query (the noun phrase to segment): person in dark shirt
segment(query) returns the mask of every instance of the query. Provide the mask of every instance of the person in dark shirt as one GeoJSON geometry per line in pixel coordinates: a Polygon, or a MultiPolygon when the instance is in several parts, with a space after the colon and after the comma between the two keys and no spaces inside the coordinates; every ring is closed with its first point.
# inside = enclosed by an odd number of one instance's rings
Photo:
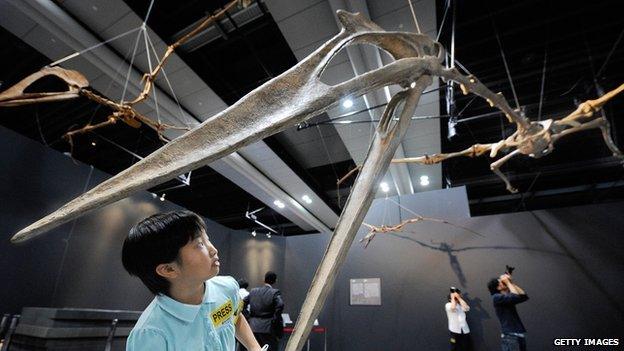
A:
{"type": "Polygon", "coordinates": [[[272,287],[276,283],[277,277],[276,273],[270,271],[265,274],[264,286],[255,288],[250,291],[249,295],[244,298],[245,306],[249,305],[250,309],[249,323],[252,331],[257,340],[262,340],[263,344],[269,345],[268,351],[278,351],[278,339],[283,336],[283,321],[281,315],[284,308],[284,304],[280,290],[272,287]]]}
{"type": "Polygon", "coordinates": [[[494,307],[501,326],[502,336],[501,347],[501,351],[526,351],[526,330],[517,312],[516,307],[517,304],[527,301],[529,298],[525,291],[513,282],[510,274],[504,274],[497,278],[492,278],[488,284],[488,288],[492,297],[494,307]]]}

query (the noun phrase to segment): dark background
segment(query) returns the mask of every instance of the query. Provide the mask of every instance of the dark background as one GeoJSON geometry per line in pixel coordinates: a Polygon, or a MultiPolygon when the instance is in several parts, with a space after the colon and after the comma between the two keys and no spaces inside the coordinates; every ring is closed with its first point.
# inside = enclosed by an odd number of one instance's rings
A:
{"type": "MultiPolygon", "coordinates": [[[[394,198],[404,206],[423,215],[445,219],[483,235],[450,225],[430,222],[408,225],[402,233],[378,235],[366,250],[357,242],[366,232],[361,230],[319,318],[320,324],[328,328],[328,350],[446,350],[448,337],[444,305],[449,286],[461,286],[472,309],[467,315],[477,350],[498,350],[499,327],[486,287],[487,280],[502,273],[506,263],[516,267],[515,280],[532,298],[517,308],[529,332],[529,347],[534,350],[552,349],[553,338],[622,338],[624,323],[624,281],[621,274],[624,269],[622,233],[624,203],[612,203],[469,218],[464,188],[457,188],[394,198]],[[349,278],[382,278],[382,306],[349,306],[349,278]]],[[[24,306],[46,306],[142,310],[152,298],[138,280],[127,275],[120,263],[121,244],[129,228],[139,220],[155,212],[180,208],[166,201],[162,202],[145,192],[106,207],[56,229],[33,241],[15,247],[8,242],[12,234],[81,193],[85,187],[89,188],[109,177],[23,136],[2,128],[0,132],[0,229],[0,278],[4,285],[0,292],[0,313],[16,313],[24,306]]],[[[261,283],[264,272],[270,268],[279,274],[277,286],[283,291],[287,311],[294,320],[329,239],[328,233],[290,237],[252,238],[247,231],[230,230],[207,219],[211,239],[220,251],[222,274],[248,278],[252,287],[261,283]]],[[[413,216],[390,201],[382,199],[375,201],[365,221],[372,224],[394,224],[413,216]]],[[[312,346],[317,350],[322,344],[322,335],[313,335],[312,346]]]]}

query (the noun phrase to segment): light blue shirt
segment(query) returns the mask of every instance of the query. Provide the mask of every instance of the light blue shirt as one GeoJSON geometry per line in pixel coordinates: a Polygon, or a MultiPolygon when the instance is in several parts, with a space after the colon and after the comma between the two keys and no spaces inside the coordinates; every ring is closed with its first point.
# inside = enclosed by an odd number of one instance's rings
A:
{"type": "Polygon", "coordinates": [[[235,321],[238,315],[239,297],[238,292],[239,286],[234,278],[227,276],[218,276],[206,281],[203,302],[199,305],[190,305],[181,303],[165,295],[156,296],[142,314],[128,337],[126,351],[190,351],[208,350],[213,351],[235,351],[235,321]]]}

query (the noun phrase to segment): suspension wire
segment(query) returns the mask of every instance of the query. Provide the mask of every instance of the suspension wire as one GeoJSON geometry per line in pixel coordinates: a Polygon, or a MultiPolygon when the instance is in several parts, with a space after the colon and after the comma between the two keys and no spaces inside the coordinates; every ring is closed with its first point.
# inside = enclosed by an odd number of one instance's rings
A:
{"type": "MultiPolygon", "coordinates": [[[[331,124],[342,124],[340,123],[331,123],[341,119],[379,108],[384,107],[388,104],[386,103],[380,104],[363,109],[346,113],[330,119],[326,121],[322,121],[317,123],[302,123],[298,125],[297,130],[301,130],[318,125],[331,124]]],[[[430,93],[440,90],[444,89],[447,85],[445,84],[439,87],[429,90],[422,93],[421,96],[430,93]]],[[[425,106],[429,104],[438,103],[436,102],[424,104],[418,106],[425,106]]],[[[370,120],[367,122],[378,122],[378,120],[370,120]]],[[[423,118],[413,117],[412,120],[419,119],[423,118]]],[[[427,116],[431,118],[437,118],[434,116],[427,116]]]]}
{"type": "Polygon", "coordinates": [[[386,198],[384,202],[384,210],[383,215],[381,218],[381,224],[382,226],[386,225],[386,216],[388,213],[388,193],[386,193],[386,198]]]}
{"type": "Polygon", "coordinates": [[[438,33],[436,37],[436,41],[439,41],[446,18],[448,11],[448,10],[450,6],[450,1],[452,0],[447,0],[446,4],[445,5],[445,10],[438,33]]]}
{"type": "MultiPolygon", "coordinates": [[[[124,55],[124,60],[120,61],[120,62],[115,71],[115,74],[108,84],[107,88],[101,93],[106,97],[112,86],[117,76],[123,77],[120,73],[124,65],[131,54],[131,48],[128,48],[128,50],[125,56],[124,55]]],[[[88,124],[92,123],[95,116],[99,110],[104,105],[98,104],[95,108],[93,112],[90,117],[88,124]]],[[[138,36],[137,38],[137,43],[138,41],[138,36]]],[[[140,31],[139,34],[137,35],[140,35],[140,31]]]]}
{"type": "MultiPolygon", "coordinates": [[[[471,104],[478,96],[476,94],[463,108],[455,117],[457,118],[461,116],[463,113],[471,104]]],[[[455,122],[457,123],[457,119],[455,122]]]]}
{"type": "Polygon", "coordinates": [[[456,65],[462,69],[466,74],[471,75],[470,71],[456,59],[454,61],[456,65]]]}
{"type": "MultiPolygon", "coordinates": [[[[161,70],[163,72],[163,76],[174,99],[177,105],[179,111],[180,117],[180,122],[182,122],[186,127],[190,127],[190,123],[187,121],[185,121],[185,116],[178,98],[174,90],[166,72],[164,67],[162,67],[161,70]]],[[[150,37],[148,35],[148,41],[153,52],[160,65],[161,61],[156,52],[155,47],[150,37]]]]}
{"type": "Polygon", "coordinates": [[[500,51],[501,55],[511,88],[516,104],[517,110],[520,111],[520,106],[517,94],[515,89],[510,71],[508,65],[503,48],[496,25],[492,16],[489,12],[491,22],[493,27],[496,39],[499,46],[500,51]]]}
{"type": "Polygon", "coordinates": [[[146,16],[143,22],[143,26],[145,26],[148,20],[150,15],[155,1],[153,0],[151,0],[150,4],[147,11],[146,16]]]}
{"type": "MultiPolygon", "coordinates": [[[[56,277],[53,291],[52,296],[52,301],[54,302],[57,292],[60,280],[63,270],[68,251],[70,241],[74,233],[75,228],[78,221],[78,219],[73,219],[71,227],[67,236],[65,239],[63,239],[65,245],[64,246],[62,257],[56,277]]],[[[93,173],[94,168],[91,164],[88,175],[81,194],[84,194],[88,189],[93,173]]]]}
{"type": "Polygon", "coordinates": [[[541,85],[540,94],[540,98],[538,110],[538,115],[537,120],[541,122],[542,110],[544,96],[545,78],[546,77],[547,57],[547,44],[544,50],[544,57],[542,73],[541,85]]]}
{"type": "MultiPolygon", "coordinates": [[[[596,89],[596,92],[598,96],[600,96],[604,94],[598,83],[593,59],[591,49],[587,40],[587,37],[585,32],[583,32],[583,42],[586,50],[588,63],[589,63],[589,67],[592,75],[592,80],[596,89]]],[[[590,90],[589,89],[585,91],[587,92],[586,93],[590,90]]]]}
{"type": "Polygon", "coordinates": [[[141,34],[144,33],[142,29],[137,35],[135,42],[134,48],[132,54],[130,63],[128,67],[128,71],[127,72],[123,90],[122,92],[121,101],[123,104],[125,97],[125,96],[127,89],[128,84],[132,70],[137,49],[141,34]]]}
{"type": "Polygon", "coordinates": [[[612,56],[615,51],[615,50],[624,36],[624,28],[623,28],[618,37],[611,50],[607,56],[605,60],[605,61],[596,74],[596,76],[600,76],[607,65],[612,56]]]}
{"type": "MultiPolygon", "coordinates": [[[[372,125],[381,121],[378,119],[374,119],[370,120],[366,119],[364,120],[359,120],[339,121],[331,120],[323,121],[311,124],[307,124],[305,127],[301,127],[297,130],[301,130],[322,125],[342,125],[361,124],[368,123],[372,125]]],[[[447,114],[448,115],[438,115],[434,116],[432,115],[418,116],[414,116],[410,118],[413,121],[427,120],[436,119],[448,118],[451,116],[447,114]]],[[[400,119],[397,117],[395,117],[391,120],[397,121],[400,119]]],[[[480,115],[476,117],[481,117],[480,115]]]]}
{"type": "MultiPolygon", "coordinates": [[[[149,72],[153,72],[153,67],[151,57],[151,53],[149,48],[148,39],[148,32],[145,23],[143,25],[143,34],[144,40],[147,59],[149,68],[149,72]]],[[[154,96],[156,115],[157,113],[157,122],[161,125],[161,121],[158,100],[157,93],[155,87],[155,81],[152,81],[152,91],[154,96]]]]}
{"type": "Polygon", "coordinates": [[[49,146],[43,134],[39,118],[38,105],[35,105],[35,115],[38,131],[41,139],[44,144],[44,145],[49,146]]]}
{"type": "Polygon", "coordinates": [[[389,198],[386,198],[386,200],[387,200],[394,203],[395,204],[400,208],[412,214],[417,217],[423,217],[423,216],[402,205],[398,202],[393,199],[389,198]]]}
{"type": "Polygon", "coordinates": [[[140,29],[140,27],[135,28],[125,32],[107,40],[99,43],[87,48],[69,55],[65,57],[51,63],[46,66],[49,67],[53,67],[58,65],[68,60],[72,59],[89,51],[91,51],[97,48],[115,40],[121,38],[134,32],[140,29]]]}
{"type": "Polygon", "coordinates": [[[332,159],[326,144],[324,138],[323,134],[319,126],[317,124],[317,130],[320,136],[321,141],[325,152],[331,165],[332,170],[337,180],[338,178],[339,180],[338,174],[335,169],[333,160],[332,159]]]}
{"type": "Polygon", "coordinates": [[[419,26],[415,12],[413,5],[411,0],[407,0],[412,14],[413,18],[417,31],[418,35],[422,33],[419,26]]]}
{"type": "Polygon", "coordinates": [[[514,212],[516,212],[522,207],[525,211],[526,209],[525,194],[530,193],[536,183],[537,180],[540,176],[542,172],[540,171],[539,171],[534,178],[529,187],[525,192],[521,193],[521,197],[519,201],[519,203],[514,212]]]}

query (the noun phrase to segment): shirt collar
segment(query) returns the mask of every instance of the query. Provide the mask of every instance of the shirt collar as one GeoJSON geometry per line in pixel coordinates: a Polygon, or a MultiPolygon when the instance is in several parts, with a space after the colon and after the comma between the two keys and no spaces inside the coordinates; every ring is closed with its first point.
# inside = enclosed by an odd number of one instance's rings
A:
{"type": "Polygon", "coordinates": [[[162,294],[156,297],[158,305],[164,310],[175,317],[187,323],[191,322],[195,319],[203,304],[209,304],[215,302],[213,297],[210,296],[209,289],[209,282],[205,281],[205,290],[202,304],[198,305],[184,304],[166,295],[162,294]]]}

